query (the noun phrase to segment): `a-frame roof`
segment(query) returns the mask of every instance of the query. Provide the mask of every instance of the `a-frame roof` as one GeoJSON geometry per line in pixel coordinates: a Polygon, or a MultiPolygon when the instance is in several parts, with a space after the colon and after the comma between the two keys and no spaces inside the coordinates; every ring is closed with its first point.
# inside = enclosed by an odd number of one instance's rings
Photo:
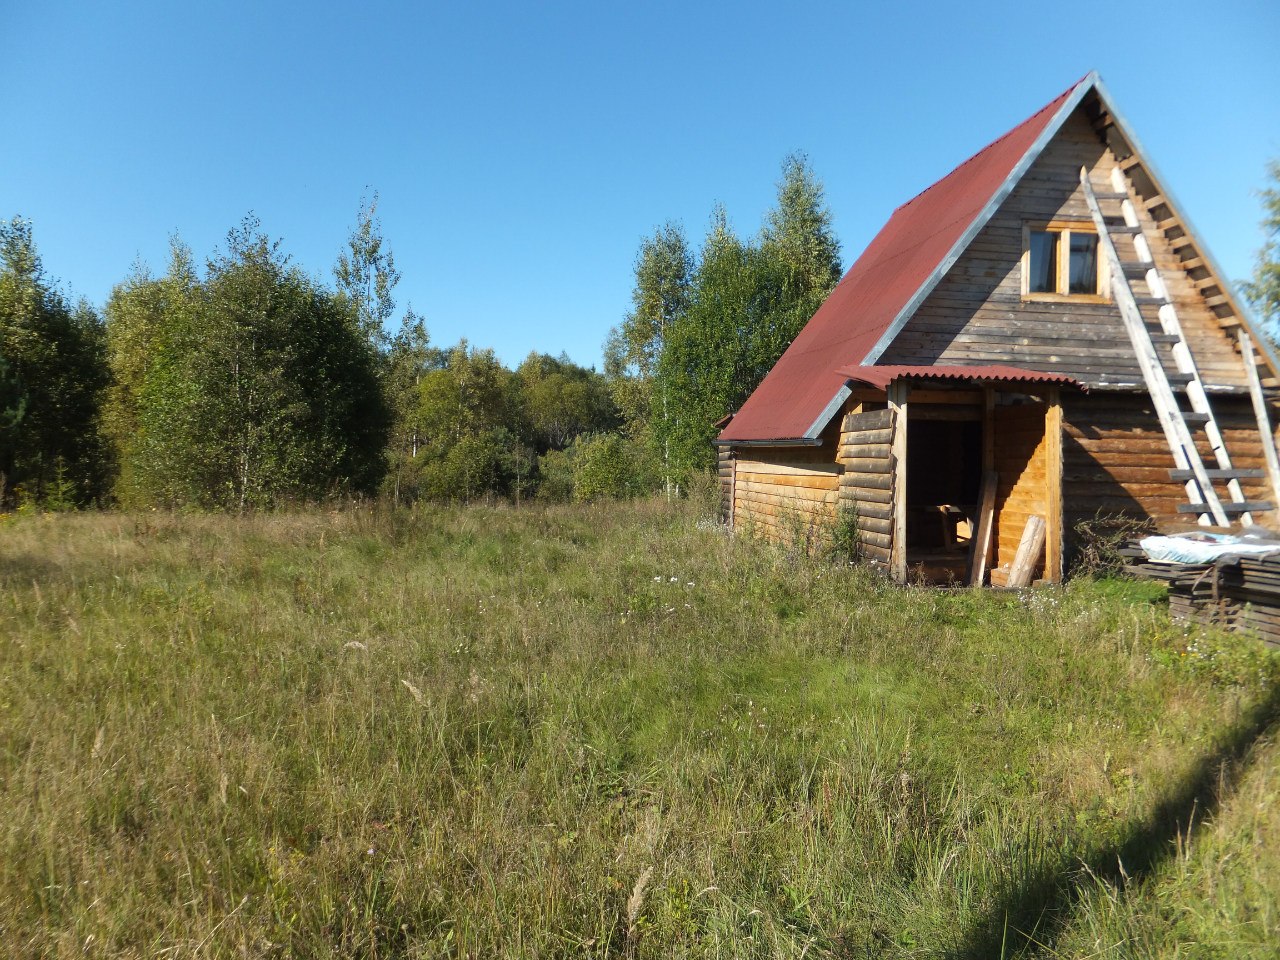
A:
{"type": "MultiPolygon", "coordinates": [[[[848,380],[840,369],[876,363],[916,310],[994,214],[1068,118],[1092,91],[1101,99],[1136,154],[1140,149],[1112,106],[1096,73],[1090,73],[1032,116],[982,150],[932,186],[899,207],[720,435],[718,442],[815,439],[848,398],[848,380]]],[[[1248,319],[1237,309],[1241,321],[1248,329],[1248,319]]],[[[1262,349],[1267,341],[1255,336],[1262,349]]]]}

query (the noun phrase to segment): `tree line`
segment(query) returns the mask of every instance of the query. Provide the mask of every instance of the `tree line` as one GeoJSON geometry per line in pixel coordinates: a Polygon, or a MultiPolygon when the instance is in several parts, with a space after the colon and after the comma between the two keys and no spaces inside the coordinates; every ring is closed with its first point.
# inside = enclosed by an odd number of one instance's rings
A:
{"type": "Polygon", "coordinates": [[[139,263],[113,290],[101,312],[83,300],[73,302],[47,273],[38,255],[31,223],[18,218],[0,224],[0,504],[56,508],[93,504],[138,507],[259,508],[345,496],[384,497],[397,503],[488,498],[576,500],[623,497],[679,488],[690,474],[713,464],[714,422],[743,401],[839,278],[838,247],[820,186],[802,155],[785,160],[776,203],[755,238],[739,238],[718,206],[699,250],[694,250],[678,225],[667,223],[642,243],[636,262],[632,310],[609,335],[603,372],[536,351],[513,369],[466,340],[438,348],[412,308],[397,319],[394,292],[400,276],[377,214],[377,197],[363,203],[327,283],[303,271],[252,215],[230,231],[220,249],[203,261],[176,238],[162,274],[139,263]]]}

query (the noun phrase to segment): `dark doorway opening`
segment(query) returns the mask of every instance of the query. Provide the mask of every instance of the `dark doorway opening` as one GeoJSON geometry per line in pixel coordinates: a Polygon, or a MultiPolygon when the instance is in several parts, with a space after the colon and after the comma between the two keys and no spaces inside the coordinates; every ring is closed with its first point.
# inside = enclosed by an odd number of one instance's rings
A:
{"type": "Polygon", "coordinates": [[[982,472],[982,424],[979,416],[969,418],[958,408],[926,409],[910,409],[907,434],[907,492],[906,515],[907,563],[914,576],[932,582],[964,581],[967,571],[969,550],[975,524],[982,472]]]}

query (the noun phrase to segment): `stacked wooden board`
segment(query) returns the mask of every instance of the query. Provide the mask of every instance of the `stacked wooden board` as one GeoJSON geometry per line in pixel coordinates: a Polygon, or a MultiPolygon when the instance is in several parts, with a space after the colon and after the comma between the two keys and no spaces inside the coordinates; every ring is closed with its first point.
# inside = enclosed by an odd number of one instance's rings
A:
{"type": "Polygon", "coordinates": [[[1228,555],[1211,564],[1156,563],[1149,560],[1135,542],[1121,552],[1129,559],[1127,569],[1133,576],[1163,581],[1168,585],[1170,612],[1173,617],[1242,633],[1254,634],[1272,646],[1280,646],[1280,551],[1273,555],[1261,556],[1228,555]]]}

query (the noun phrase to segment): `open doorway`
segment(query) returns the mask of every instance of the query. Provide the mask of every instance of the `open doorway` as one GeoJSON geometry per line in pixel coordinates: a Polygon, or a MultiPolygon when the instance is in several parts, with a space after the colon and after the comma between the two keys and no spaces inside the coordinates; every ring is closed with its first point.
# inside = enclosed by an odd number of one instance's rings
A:
{"type": "Polygon", "coordinates": [[[967,573],[970,546],[976,524],[982,474],[983,426],[980,410],[968,410],[961,406],[924,404],[909,407],[907,446],[907,492],[906,515],[907,564],[912,576],[931,582],[963,582],[967,573]]]}

